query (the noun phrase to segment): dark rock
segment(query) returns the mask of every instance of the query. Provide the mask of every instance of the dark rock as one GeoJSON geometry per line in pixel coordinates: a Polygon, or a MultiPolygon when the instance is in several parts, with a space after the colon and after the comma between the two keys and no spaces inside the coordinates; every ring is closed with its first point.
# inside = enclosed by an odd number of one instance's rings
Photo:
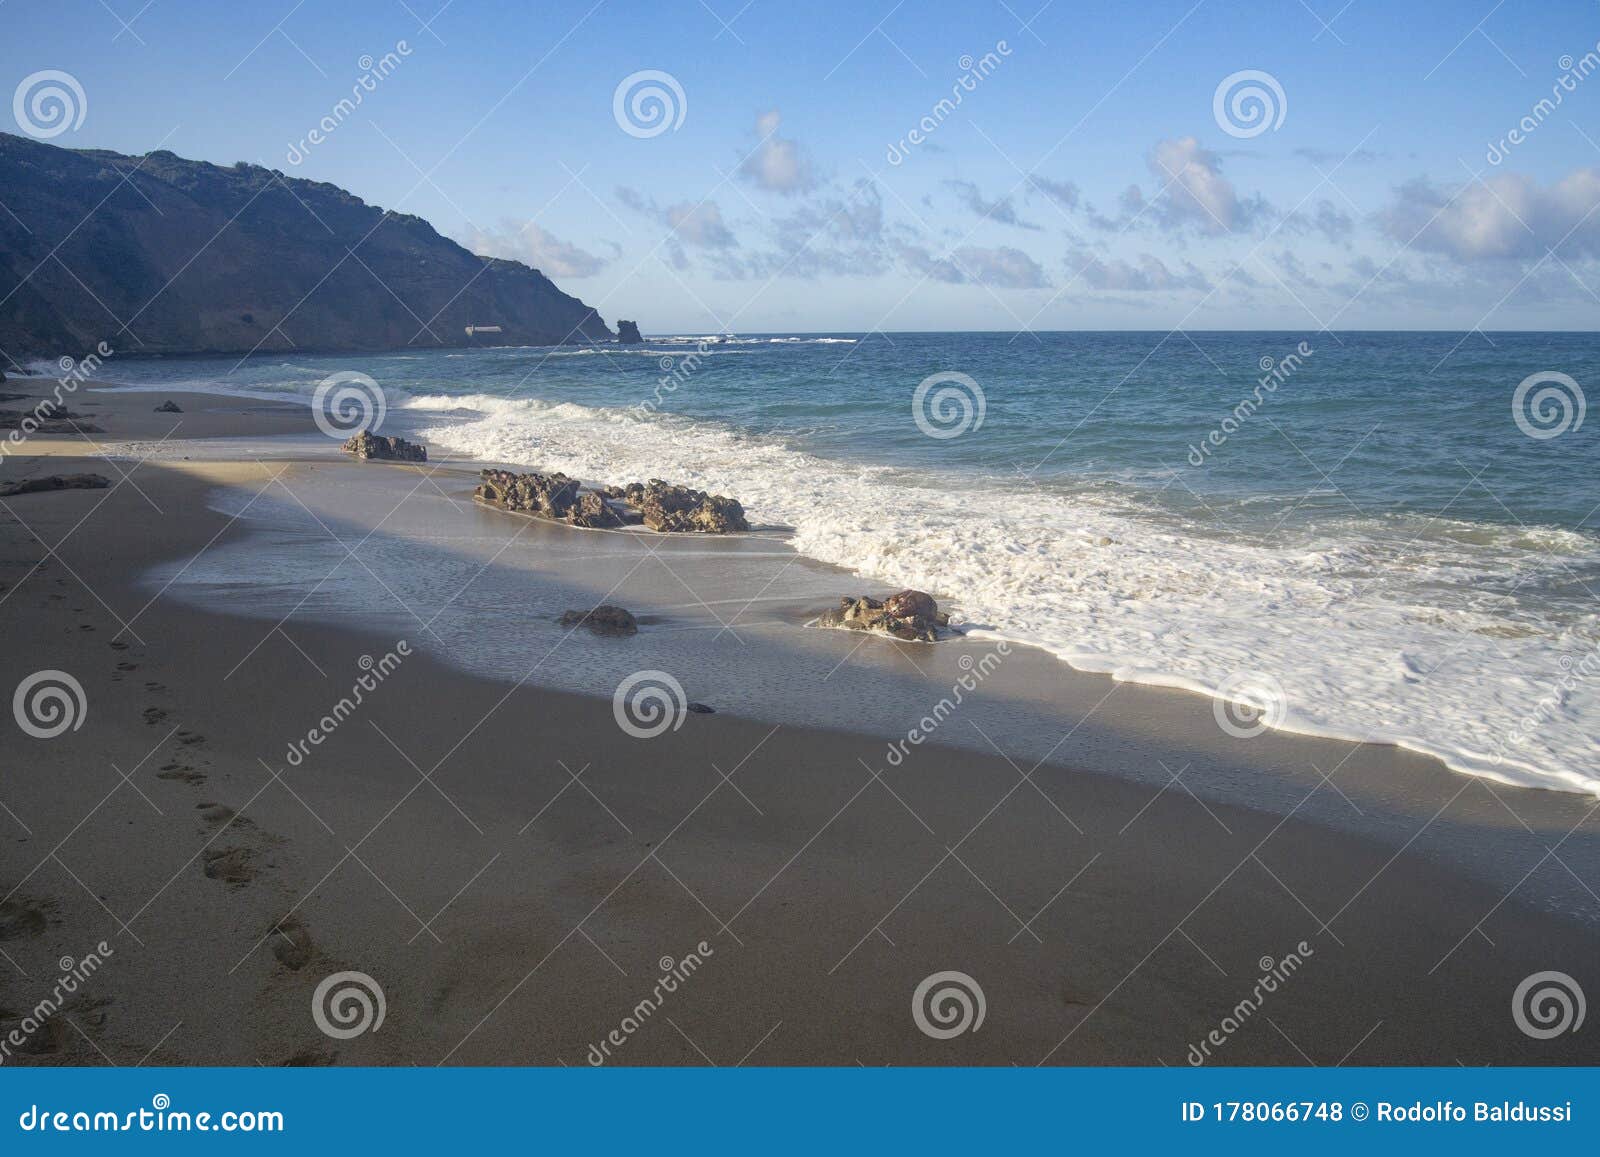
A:
{"type": "Polygon", "coordinates": [[[630,483],[622,487],[608,487],[602,493],[622,500],[639,511],[644,525],[657,532],[726,533],[750,530],[743,508],[737,500],[653,479],[646,483],[630,483]]]}
{"type": "Polygon", "coordinates": [[[396,436],[379,436],[363,431],[351,437],[343,444],[342,449],[364,460],[374,459],[423,462],[427,462],[427,452],[425,447],[396,436]]]}
{"type": "Polygon", "coordinates": [[[863,596],[842,597],[838,609],[826,611],[816,620],[819,626],[871,631],[908,641],[934,642],[939,638],[940,628],[948,625],[949,616],[938,611],[935,600],[924,592],[903,589],[882,601],[863,596]]]}
{"type": "Polygon", "coordinates": [[[708,705],[698,702],[691,702],[687,704],[687,711],[691,713],[704,714],[715,714],[715,709],[708,705]]]}
{"type": "Polygon", "coordinates": [[[602,604],[587,611],[579,610],[569,610],[562,615],[559,621],[562,626],[585,626],[598,634],[621,636],[636,634],[638,629],[635,617],[625,609],[614,605],[602,604]]]}
{"type": "Polygon", "coordinates": [[[23,429],[25,423],[31,432],[56,433],[70,434],[76,431],[87,432],[103,432],[83,421],[86,416],[49,400],[43,400],[33,409],[28,411],[0,410],[0,429],[23,429]]]}
{"type": "Polygon", "coordinates": [[[179,413],[183,412],[179,406],[174,402],[170,400],[166,400],[161,404],[153,408],[155,412],[172,413],[179,413]]]}
{"type": "Polygon", "coordinates": [[[564,522],[586,528],[608,528],[622,525],[622,519],[598,492],[581,493],[579,481],[562,474],[515,473],[497,470],[483,470],[473,496],[482,501],[508,509],[564,522]]]}
{"type": "Polygon", "coordinates": [[[906,589],[891,595],[884,601],[884,611],[892,618],[912,618],[919,617],[933,619],[937,614],[937,604],[930,594],[916,590],[906,589]]]}
{"type": "Polygon", "coordinates": [[[25,493],[44,492],[72,489],[99,489],[110,487],[110,480],[97,474],[84,473],[69,475],[55,475],[29,479],[11,483],[0,483],[0,497],[8,497],[25,493]]]}
{"type": "Polygon", "coordinates": [[[618,341],[623,344],[640,344],[643,340],[636,322],[619,319],[617,321],[618,341]]]}

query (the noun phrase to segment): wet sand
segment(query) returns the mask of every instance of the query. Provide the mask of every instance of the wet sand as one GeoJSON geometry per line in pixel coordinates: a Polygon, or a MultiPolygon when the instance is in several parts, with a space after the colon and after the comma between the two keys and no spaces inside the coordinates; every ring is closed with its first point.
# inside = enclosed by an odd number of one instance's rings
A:
{"type": "Polygon", "coordinates": [[[0,500],[0,688],[42,669],[72,673],[88,707],[77,730],[38,740],[12,726],[0,785],[0,1029],[51,991],[62,958],[112,948],[105,965],[12,1063],[587,1064],[591,1046],[618,1032],[609,1064],[1183,1064],[1212,1031],[1211,1063],[1595,1063],[1589,1032],[1537,1041],[1512,1016],[1512,993],[1526,975],[1561,970],[1598,992],[1594,800],[1506,789],[1395,750],[1272,734],[1232,740],[1216,728],[1208,700],[1082,675],[1020,650],[898,765],[885,756],[992,644],[979,639],[932,648],[800,629],[811,585],[862,585],[800,561],[771,603],[735,576],[743,553],[782,553],[782,543],[640,542],[531,524],[469,508],[469,475],[419,467],[339,462],[311,442],[305,410],[187,394],[85,393],[76,402],[119,446],[112,463],[82,441],[32,441],[3,465],[4,478],[89,470],[108,475],[115,488],[0,500]],[[688,698],[713,705],[654,738],[634,738],[617,725],[610,696],[598,691],[621,670],[679,671],[688,698]],[[318,1029],[311,999],[324,977],[347,969],[368,973],[383,988],[380,1031],[337,1040],[318,1029]],[[917,1027],[912,995],[925,978],[945,970],[969,975],[985,995],[977,1030],[938,1040],[917,1027]],[[621,641],[569,635],[550,623],[550,611],[614,587],[648,617],[639,636],[621,641]],[[324,740],[291,764],[291,745],[321,723],[366,668],[406,641],[409,653],[324,740]],[[300,577],[307,529],[253,517],[252,496],[318,519],[328,581],[311,591],[300,577]],[[507,624],[502,644],[473,659],[451,623],[499,615],[507,624]],[[670,974],[693,952],[695,973],[641,1014],[666,965],[670,974]],[[415,574],[439,574],[438,590],[413,592],[415,574]],[[1256,998],[1263,969],[1289,978],[1256,998]],[[154,401],[171,396],[182,415],[152,414],[154,401]]]}

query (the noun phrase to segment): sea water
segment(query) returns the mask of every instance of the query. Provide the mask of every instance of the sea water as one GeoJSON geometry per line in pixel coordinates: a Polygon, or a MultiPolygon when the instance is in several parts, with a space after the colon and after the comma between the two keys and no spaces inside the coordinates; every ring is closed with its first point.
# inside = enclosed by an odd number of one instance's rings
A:
{"type": "Polygon", "coordinates": [[[1584,420],[1585,390],[1600,387],[1600,337],[1585,334],[1177,333],[677,335],[634,345],[124,361],[103,371],[116,380],[309,401],[329,374],[354,370],[376,381],[388,411],[382,431],[419,438],[438,449],[610,484],[659,477],[740,498],[754,524],[789,528],[794,548],[880,585],[927,588],[972,631],[1038,646],[1077,668],[1220,696],[1278,728],[1398,744],[1439,757],[1454,770],[1521,785],[1600,794],[1600,417],[1584,420]]]}

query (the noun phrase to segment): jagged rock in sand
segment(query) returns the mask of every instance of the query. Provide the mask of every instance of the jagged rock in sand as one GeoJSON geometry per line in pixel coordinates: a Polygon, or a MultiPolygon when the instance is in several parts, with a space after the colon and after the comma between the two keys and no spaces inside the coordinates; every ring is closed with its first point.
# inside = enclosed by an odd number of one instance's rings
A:
{"type": "Polygon", "coordinates": [[[179,406],[171,400],[167,400],[154,408],[154,412],[171,413],[179,413],[183,412],[179,406]]]}
{"type": "Polygon", "coordinates": [[[342,449],[364,460],[374,459],[423,462],[427,461],[427,448],[396,436],[379,436],[363,431],[351,437],[343,444],[342,449]]]}
{"type": "Polygon", "coordinates": [[[624,520],[599,493],[581,492],[579,481],[560,473],[549,475],[483,469],[480,475],[481,480],[473,495],[479,500],[508,509],[564,522],[583,528],[604,528],[621,526],[624,520]]]}
{"type": "Polygon", "coordinates": [[[623,636],[636,634],[638,629],[635,617],[625,609],[615,605],[603,604],[588,610],[569,610],[562,615],[559,621],[562,626],[586,626],[597,634],[623,636]]]}
{"type": "Polygon", "coordinates": [[[0,429],[26,429],[30,432],[54,433],[103,432],[97,427],[84,421],[86,416],[59,404],[46,400],[30,411],[0,410],[0,429]]]}
{"type": "Polygon", "coordinates": [[[644,525],[653,530],[666,532],[725,533],[750,530],[742,505],[734,499],[668,483],[658,478],[645,483],[630,483],[625,486],[604,488],[601,492],[609,497],[621,499],[640,512],[644,525]]]}
{"type": "Polygon", "coordinates": [[[863,596],[849,596],[841,598],[839,609],[824,612],[816,621],[819,626],[873,631],[904,640],[932,642],[938,640],[940,628],[948,625],[949,615],[938,611],[935,600],[924,592],[909,589],[896,592],[883,601],[863,596]]]}
{"type": "Polygon", "coordinates": [[[0,498],[27,493],[55,491],[71,489],[97,489],[109,487],[110,483],[106,477],[90,473],[68,475],[55,475],[29,479],[11,483],[0,483],[0,498]]]}
{"type": "Polygon", "coordinates": [[[618,341],[622,344],[641,344],[642,338],[637,323],[633,321],[619,319],[617,321],[618,341]]]}

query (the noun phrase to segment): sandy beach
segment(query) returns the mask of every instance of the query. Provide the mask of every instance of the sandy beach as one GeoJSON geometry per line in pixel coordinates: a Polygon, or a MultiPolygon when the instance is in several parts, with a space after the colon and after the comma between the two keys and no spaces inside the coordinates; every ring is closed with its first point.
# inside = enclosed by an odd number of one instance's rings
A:
{"type": "MultiPolygon", "coordinates": [[[[646,618],[637,638],[606,641],[550,626],[552,647],[525,655],[526,678],[473,672],[429,620],[342,621],[301,586],[240,581],[202,609],[184,584],[222,551],[293,552],[251,517],[256,499],[327,515],[330,547],[382,610],[400,573],[384,543],[461,555],[466,600],[491,564],[446,540],[449,524],[492,540],[496,582],[511,550],[544,561],[507,572],[524,588],[530,620],[580,593],[604,594],[642,553],[722,574],[737,562],[597,533],[535,525],[471,505],[472,464],[391,465],[343,460],[300,408],[196,394],[84,391],[72,403],[105,431],[82,439],[30,439],[5,461],[4,480],[95,471],[113,486],[0,499],[0,609],[5,689],[46,668],[71,674],[85,692],[80,725],[48,740],[11,728],[0,791],[0,1029],[22,1021],[72,962],[104,946],[103,964],[6,1064],[849,1064],[1594,1064],[1600,1055],[1592,1032],[1539,1040],[1519,1030],[1511,1006],[1519,982],[1546,969],[1592,980],[1600,905],[1589,886],[1600,852],[1590,797],[1496,786],[1403,751],[1272,733],[1243,742],[1220,733],[1206,699],[1078,674],[1043,655],[1011,655],[974,698],[1005,732],[957,719],[891,764],[886,743],[949,692],[981,640],[928,647],[805,629],[802,605],[765,605],[731,630],[674,631],[665,606],[692,603],[666,576],[635,571],[623,589],[646,618]],[[623,731],[608,696],[565,689],[666,655],[683,671],[689,697],[715,708],[647,740],[623,731]],[[350,970],[380,982],[382,1027],[345,1041],[319,1031],[310,1012],[319,983],[350,970]],[[911,1011],[919,984],[941,972],[963,973],[982,990],[982,1024],[947,1040],[920,1030],[911,1011]],[[365,671],[383,674],[350,717],[322,723],[365,671]],[[769,707],[758,668],[804,707],[769,707]],[[292,745],[319,726],[325,737],[291,762],[292,745]]],[[[850,594],[852,579],[819,567],[806,581],[850,594]]]]}

